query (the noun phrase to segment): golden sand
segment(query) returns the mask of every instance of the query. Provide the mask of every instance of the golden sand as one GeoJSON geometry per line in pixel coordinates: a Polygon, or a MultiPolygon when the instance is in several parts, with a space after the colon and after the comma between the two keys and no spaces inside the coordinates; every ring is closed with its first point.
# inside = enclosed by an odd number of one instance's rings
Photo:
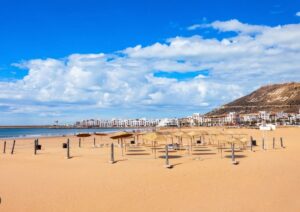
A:
{"type": "Polygon", "coordinates": [[[33,154],[33,139],[17,140],[14,155],[10,154],[12,141],[7,141],[6,155],[2,153],[3,141],[0,141],[0,195],[1,199],[0,212],[28,211],[32,212],[39,211],[144,211],[218,211],[300,211],[300,128],[280,128],[275,131],[266,133],[266,142],[267,150],[262,150],[261,145],[262,132],[258,130],[242,129],[235,129],[234,131],[252,135],[257,141],[259,146],[254,148],[255,152],[247,150],[236,152],[239,165],[231,165],[230,151],[224,151],[222,159],[220,153],[214,145],[195,147],[192,155],[188,155],[186,151],[179,151],[171,153],[170,163],[174,165],[173,169],[164,168],[165,159],[158,157],[164,155],[163,149],[157,149],[158,158],[154,159],[151,149],[143,147],[127,149],[122,158],[121,153],[121,148],[117,147],[115,155],[117,162],[113,164],[109,164],[110,154],[110,147],[97,147],[102,143],[111,143],[108,137],[96,137],[97,148],[93,148],[93,137],[85,138],[82,142],[82,147],[78,148],[78,138],[71,137],[71,159],[66,159],[66,149],[62,149],[62,143],[66,141],[66,137],[46,138],[41,138],[42,149],[37,155],[33,154]],[[279,137],[283,137],[285,148],[280,148],[279,137]],[[272,149],[272,137],[276,138],[276,148],[272,149]]]}

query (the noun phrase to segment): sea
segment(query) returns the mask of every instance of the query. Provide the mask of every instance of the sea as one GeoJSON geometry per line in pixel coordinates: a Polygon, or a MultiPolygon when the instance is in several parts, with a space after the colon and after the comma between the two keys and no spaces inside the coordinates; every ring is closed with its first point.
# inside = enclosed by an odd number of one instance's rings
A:
{"type": "Polygon", "coordinates": [[[68,129],[62,128],[0,128],[0,138],[31,138],[44,137],[59,136],[74,135],[80,133],[108,133],[120,131],[126,131],[130,132],[135,130],[137,129],[131,128],[122,129],[118,128],[96,128],[98,129],[92,128],[83,128],[77,129],[66,128],[68,129]]]}

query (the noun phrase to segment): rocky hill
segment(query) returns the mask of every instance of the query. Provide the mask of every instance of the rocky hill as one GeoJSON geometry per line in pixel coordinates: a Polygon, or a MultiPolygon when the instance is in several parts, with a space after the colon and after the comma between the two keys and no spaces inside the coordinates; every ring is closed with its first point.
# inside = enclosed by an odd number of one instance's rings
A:
{"type": "Polygon", "coordinates": [[[276,84],[264,86],[253,92],[247,95],[227,104],[220,107],[206,114],[207,115],[219,115],[224,114],[230,112],[235,112],[243,114],[250,113],[255,113],[259,111],[279,112],[281,111],[291,113],[298,113],[300,108],[300,83],[294,83],[276,84]]]}

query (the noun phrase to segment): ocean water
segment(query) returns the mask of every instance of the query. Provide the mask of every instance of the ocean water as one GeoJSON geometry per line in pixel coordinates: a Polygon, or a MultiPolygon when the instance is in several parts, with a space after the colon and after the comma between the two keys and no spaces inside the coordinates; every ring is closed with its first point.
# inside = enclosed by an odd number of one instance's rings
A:
{"type": "Polygon", "coordinates": [[[127,131],[132,131],[135,129],[123,129],[115,128],[95,129],[90,129],[92,128],[84,129],[59,129],[39,128],[5,128],[1,128],[0,131],[0,138],[24,138],[29,137],[27,138],[39,137],[58,136],[69,135],[73,135],[79,133],[90,133],[101,132],[106,133],[126,130],[127,131]]]}

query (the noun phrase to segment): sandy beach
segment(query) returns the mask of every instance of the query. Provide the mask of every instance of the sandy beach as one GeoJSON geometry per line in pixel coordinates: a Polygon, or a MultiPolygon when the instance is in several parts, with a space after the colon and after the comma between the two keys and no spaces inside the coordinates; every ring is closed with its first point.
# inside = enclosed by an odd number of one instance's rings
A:
{"type": "MultiPolygon", "coordinates": [[[[300,127],[289,128],[279,128],[271,132],[266,132],[265,139],[267,150],[261,148],[262,132],[254,129],[232,129],[232,131],[243,133],[254,137],[258,144],[252,153],[249,149],[236,151],[236,158],[239,164],[232,165],[230,157],[230,149],[225,149],[221,155],[215,144],[195,146],[189,155],[186,150],[170,152],[170,163],[175,166],[171,169],[164,168],[165,160],[159,156],[164,156],[163,145],[157,152],[157,159],[154,159],[151,148],[145,145],[127,147],[122,158],[121,147],[115,146],[115,155],[116,163],[110,165],[110,149],[107,144],[113,142],[108,136],[102,137],[96,135],[96,148],[93,144],[94,136],[83,139],[79,148],[78,137],[69,137],[71,142],[71,159],[66,159],[66,149],[61,148],[67,137],[40,138],[39,142],[43,147],[35,156],[33,150],[33,139],[17,139],[14,155],[10,154],[12,144],[12,140],[7,140],[6,154],[2,154],[4,140],[0,140],[0,211],[6,212],[23,211],[155,211],[289,211],[300,211],[299,197],[300,193],[300,127]],[[280,148],[279,137],[283,138],[285,148],[280,148]],[[273,136],[276,140],[275,149],[271,148],[273,136]]],[[[193,130],[208,130],[205,128],[194,128],[193,130]]]]}

